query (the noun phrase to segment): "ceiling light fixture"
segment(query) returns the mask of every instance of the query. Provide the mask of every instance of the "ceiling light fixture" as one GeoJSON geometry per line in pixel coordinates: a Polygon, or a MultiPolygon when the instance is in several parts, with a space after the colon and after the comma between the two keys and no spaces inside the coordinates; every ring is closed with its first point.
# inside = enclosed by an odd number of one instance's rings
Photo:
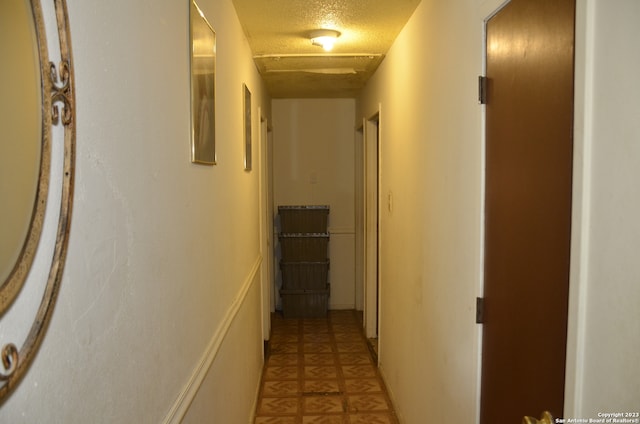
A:
{"type": "Polygon", "coordinates": [[[311,32],[310,37],[312,45],[321,46],[326,51],[331,51],[337,38],[342,34],[339,31],[327,29],[322,29],[311,32]]]}

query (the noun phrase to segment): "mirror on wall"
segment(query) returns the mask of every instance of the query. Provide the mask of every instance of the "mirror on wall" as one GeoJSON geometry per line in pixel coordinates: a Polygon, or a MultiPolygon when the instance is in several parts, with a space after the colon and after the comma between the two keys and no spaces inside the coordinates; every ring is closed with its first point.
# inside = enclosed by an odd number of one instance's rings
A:
{"type": "MultiPolygon", "coordinates": [[[[54,4],[48,9],[51,16],[44,16],[40,0],[0,0],[0,54],[2,58],[0,69],[0,90],[3,100],[0,104],[0,200],[1,208],[0,227],[0,404],[20,381],[33,359],[45,332],[54,306],[65,263],[70,223],[74,173],[75,143],[75,94],[68,17],[65,0],[43,0],[54,4]],[[30,322],[22,319],[25,315],[20,311],[18,324],[10,316],[25,303],[18,301],[26,285],[41,277],[42,273],[30,274],[43,232],[50,233],[49,242],[54,239],[53,253],[48,259],[38,260],[39,266],[49,267],[48,276],[43,284],[33,283],[41,291],[41,301],[30,322]],[[54,65],[47,52],[47,34],[44,22],[45,18],[57,27],[49,33],[52,39],[57,39],[61,55],[54,65]],[[50,190],[55,190],[60,203],[55,209],[56,217],[45,226],[46,208],[50,190]],[[53,126],[60,126],[64,129],[53,136],[53,126]],[[61,174],[50,175],[52,167],[61,174]],[[58,154],[52,158],[52,150],[58,154]]],[[[31,289],[27,297],[34,296],[31,289]]]]}
{"type": "Polygon", "coordinates": [[[41,79],[36,34],[30,4],[23,0],[1,0],[0,6],[0,55],[4,61],[0,69],[0,91],[4,100],[0,104],[0,125],[2,137],[0,145],[0,197],[2,205],[2,219],[0,219],[0,282],[6,282],[20,258],[31,228],[40,173],[42,140],[41,109],[42,102],[41,79]]]}

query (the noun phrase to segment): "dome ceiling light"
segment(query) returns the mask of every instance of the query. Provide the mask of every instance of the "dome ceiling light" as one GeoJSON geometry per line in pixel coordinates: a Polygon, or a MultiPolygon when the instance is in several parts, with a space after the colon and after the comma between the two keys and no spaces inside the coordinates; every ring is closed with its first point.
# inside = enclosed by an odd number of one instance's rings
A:
{"type": "Polygon", "coordinates": [[[327,52],[332,50],[335,43],[337,39],[341,34],[339,31],[327,29],[320,29],[322,30],[317,30],[310,33],[310,37],[312,45],[321,46],[327,52]]]}

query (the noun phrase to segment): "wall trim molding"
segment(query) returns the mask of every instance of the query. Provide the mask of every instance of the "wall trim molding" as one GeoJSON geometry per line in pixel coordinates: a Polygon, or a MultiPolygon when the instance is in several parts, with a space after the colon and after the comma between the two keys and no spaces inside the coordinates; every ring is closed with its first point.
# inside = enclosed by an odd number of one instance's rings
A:
{"type": "Polygon", "coordinates": [[[182,422],[192,402],[196,396],[204,380],[220,349],[231,326],[246,298],[249,291],[259,272],[263,257],[259,255],[252,267],[247,277],[220,324],[214,333],[203,355],[194,370],[186,385],[180,393],[163,421],[164,424],[178,424],[182,422]]]}
{"type": "Polygon", "coordinates": [[[355,228],[351,227],[329,227],[328,231],[329,231],[330,235],[351,235],[355,234],[355,228]]]}

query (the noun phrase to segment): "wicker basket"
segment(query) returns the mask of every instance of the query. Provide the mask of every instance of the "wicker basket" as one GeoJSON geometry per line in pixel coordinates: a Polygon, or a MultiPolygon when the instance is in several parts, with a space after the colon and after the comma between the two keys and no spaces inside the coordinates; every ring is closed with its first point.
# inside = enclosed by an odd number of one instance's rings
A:
{"type": "Polygon", "coordinates": [[[278,210],[280,218],[281,232],[286,233],[319,233],[327,231],[327,224],[329,212],[329,206],[321,205],[312,205],[308,206],[279,206],[278,210]]]}
{"type": "Polygon", "coordinates": [[[309,289],[314,290],[325,289],[327,285],[328,277],[329,261],[317,262],[289,262],[281,261],[280,266],[282,273],[282,288],[288,290],[298,290],[309,289]]]}
{"type": "Polygon", "coordinates": [[[329,233],[281,233],[279,236],[281,246],[282,260],[286,262],[299,261],[321,262],[327,260],[327,250],[329,239],[329,233]]]}
{"type": "Polygon", "coordinates": [[[284,318],[323,318],[327,316],[329,290],[327,284],[327,289],[321,290],[280,290],[280,294],[283,302],[283,312],[284,318]]]}

